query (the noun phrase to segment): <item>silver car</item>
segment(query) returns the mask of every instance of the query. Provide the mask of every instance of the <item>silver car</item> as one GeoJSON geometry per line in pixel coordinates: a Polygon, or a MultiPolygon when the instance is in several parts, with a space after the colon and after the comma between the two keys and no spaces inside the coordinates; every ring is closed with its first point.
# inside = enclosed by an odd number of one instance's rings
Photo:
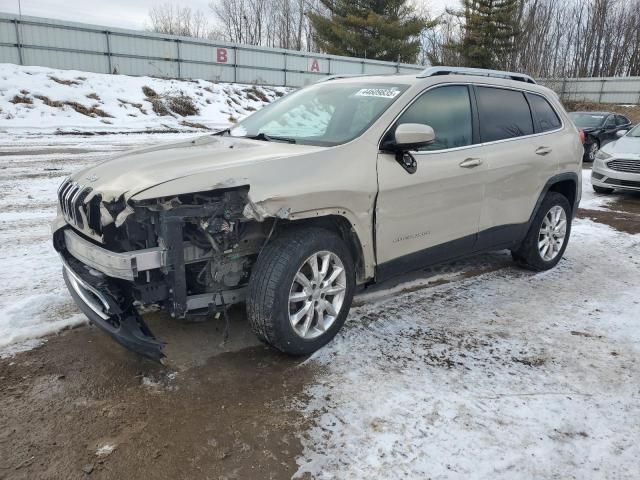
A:
{"type": "Polygon", "coordinates": [[[596,155],[592,170],[592,175],[591,179],[594,191],[598,193],[611,193],[616,189],[640,191],[640,124],[629,131],[620,131],[618,140],[603,147],[596,155]]]}

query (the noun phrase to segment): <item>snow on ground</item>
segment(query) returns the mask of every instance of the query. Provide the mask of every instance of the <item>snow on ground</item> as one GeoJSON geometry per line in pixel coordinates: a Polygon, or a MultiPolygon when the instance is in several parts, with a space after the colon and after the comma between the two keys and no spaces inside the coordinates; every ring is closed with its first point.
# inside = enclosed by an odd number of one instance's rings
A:
{"type": "Polygon", "coordinates": [[[266,87],[236,84],[218,83],[201,80],[192,81],[91,73],[71,70],[59,70],[42,67],[24,67],[11,64],[0,64],[0,135],[3,130],[8,133],[23,132],[38,133],[60,131],[66,132],[85,131],[120,132],[154,130],[197,130],[199,125],[213,129],[223,128],[285,94],[289,89],[280,87],[266,87]],[[186,107],[193,106],[195,110],[191,111],[186,107]]]}
{"type": "Polygon", "coordinates": [[[610,194],[601,194],[595,193],[591,185],[591,169],[582,169],[582,177],[583,187],[582,196],[579,207],[583,209],[598,210],[607,210],[607,206],[614,201],[617,197],[610,194]]]}
{"type": "Polygon", "coordinates": [[[305,409],[314,425],[303,438],[304,450],[298,475],[309,472],[317,479],[426,478],[530,479],[535,478],[638,478],[640,474],[640,327],[640,236],[624,234],[588,220],[577,220],[565,259],[552,271],[536,274],[512,267],[466,280],[409,293],[352,310],[342,333],[310,360],[321,372],[307,392],[311,399],[305,409]]]}

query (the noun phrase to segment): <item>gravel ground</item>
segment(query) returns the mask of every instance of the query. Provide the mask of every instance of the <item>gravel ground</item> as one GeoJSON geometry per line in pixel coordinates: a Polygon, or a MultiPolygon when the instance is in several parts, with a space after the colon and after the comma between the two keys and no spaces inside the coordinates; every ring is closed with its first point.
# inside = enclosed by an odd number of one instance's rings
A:
{"type": "Polygon", "coordinates": [[[294,476],[305,478],[640,478],[639,343],[640,195],[624,194],[604,198],[593,194],[585,183],[585,209],[580,211],[566,259],[552,273],[532,274],[515,268],[506,253],[500,252],[417,272],[394,280],[360,295],[344,329],[335,341],[310,359],[291,359],[259,344],[248,329],[242,308],[233,308],[230,338],[225,344],[220,323],[180,324],[157,312],[147,315],[151,327],[159,337],[170,341],[166,369],[122,350],[94,327],[87,326],[63,288],[58,261],[49,244],[48,222],[54,213],[55,188],[65,174],[122,148],[171,138],[167,136],[126,136],[115,138],[12,138],[0,143],[0,286],[0,462],[0,478],[287,478],[294,476]],[[33,334],[54,334],[33,340],[33,334]]]}

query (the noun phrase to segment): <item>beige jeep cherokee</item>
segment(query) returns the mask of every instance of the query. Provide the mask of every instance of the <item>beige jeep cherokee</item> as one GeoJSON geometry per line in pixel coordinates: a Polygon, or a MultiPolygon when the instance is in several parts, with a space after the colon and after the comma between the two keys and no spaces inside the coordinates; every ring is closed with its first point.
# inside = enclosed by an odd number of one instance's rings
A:
{"type": "Polygon", "coordinates": [[[129,152],[67,178],[59,188],[59,214],[54,224],[54,245],[64,261],[63,275],[73,298],[88,317],[126,347],[153,359],[161,360],[163,343],[155,338],[138,312],[140,305],[158,305],[176,319],[212,317],[234,303],[245,302],[248,319],[258,337],[289,354],[309,354],[329,341],[345,322],[357,285],[366,286],[402,272],[488,250],[510,249],[517,263],[539,271],[554,267],[564,253],[580,196],[582,147],[578,133],[553,92],[518,73],[439,67],[415,75],[333,77],[289,94],[229,129],[193,140],[129,152]]]}

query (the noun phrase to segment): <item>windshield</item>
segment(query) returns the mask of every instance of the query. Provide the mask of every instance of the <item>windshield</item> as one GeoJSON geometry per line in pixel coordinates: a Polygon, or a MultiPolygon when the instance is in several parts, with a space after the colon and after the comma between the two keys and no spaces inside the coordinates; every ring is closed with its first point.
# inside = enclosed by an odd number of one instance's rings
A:
{"type": "Polygon", "coordinates": [[[287,141],[295,143],[324,146],[332,146],[348,142],[362,134],[400,95],[408,86],[400,84],[349,83],[337,83],[330,81],[298,90],[269,105],[238,123],[230,132],[231,136],[246,137],[269,141],[287,141]]]}
{"type": "Polygon", "coordinates": [[[579,113],[572,112],[574,113],[569,113],[570,118],[577,127],[584,128],[595,128],[601,126],[606,116],[601,114],[579,113]]]}
{"type": "Polygon", "coordinates": [[[626,136],[631,137],[640,137],[640,124],[638,125],[637,125],[632,129],[629,132],[626,136]]]}

